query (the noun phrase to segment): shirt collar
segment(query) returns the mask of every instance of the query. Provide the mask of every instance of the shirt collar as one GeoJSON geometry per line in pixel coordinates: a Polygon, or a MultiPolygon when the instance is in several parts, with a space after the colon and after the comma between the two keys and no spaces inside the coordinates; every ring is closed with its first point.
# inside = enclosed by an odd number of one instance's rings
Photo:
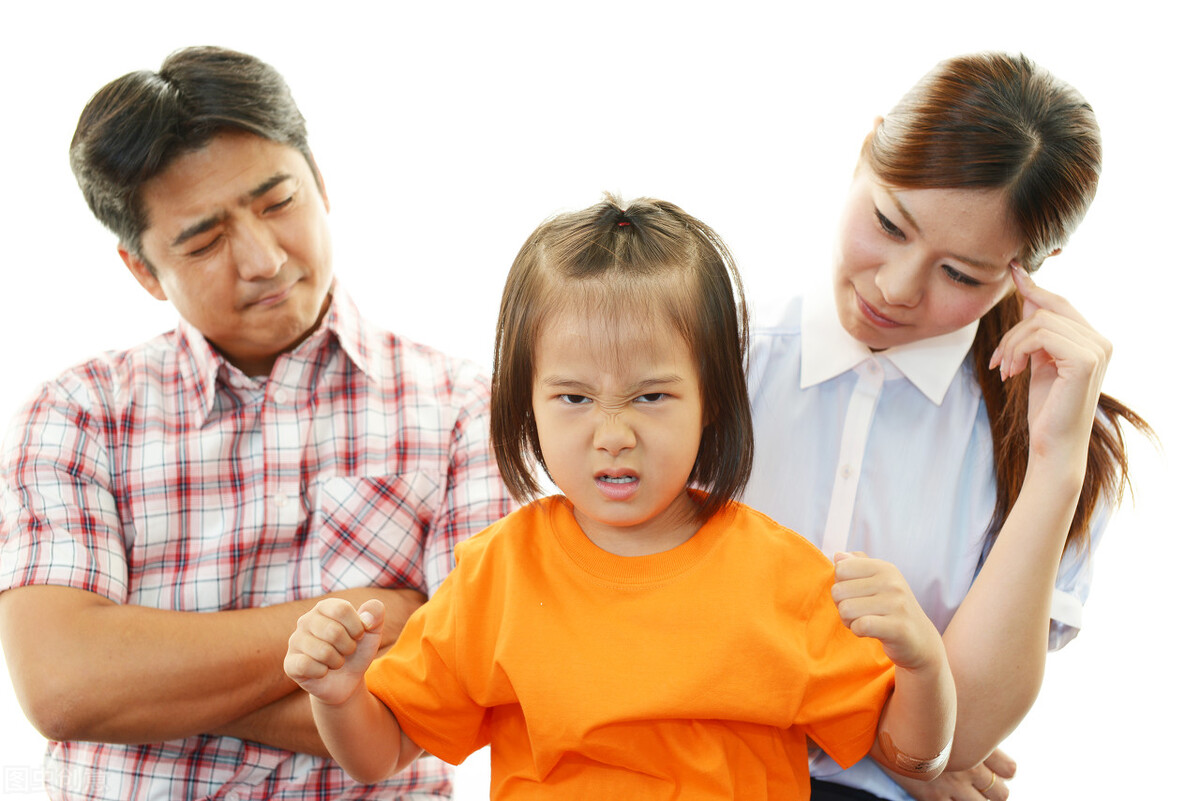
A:
{"type": "MultiPolygon", "coordinates": [[[[292,352],[296,357],[310,358],[321,349],[321,344],[331,336],[335,338],[352,363],[371,380],[380,381],[383,372],[378,348],[373,345],[379,341],[379,332],[361,316],[355,304],[335,280],[331,288],[330,305],[317,328],[292,352]]],[[[218,381],[245,385],[264,380],[245,377],[216,351],[199,330],[185,320],[181,320],[178,329],[181,376],[193,395],[199,412],[204,418],[212,411],[218,381]]]]}
{"type": "Polygon", "coordinates": [[[335,279],[331,292],[332,297],[329,309],[314,335],[326,330],[332,333],[354,365],[372,381],[381,381],[383,374],[380,351],[378,345],[381,341],[382,333],[363,317],[349,296],[335,279]]]}
{"type": "Polygon", "coordinates": [[[806,296],[801,321],[801,389],[813,386],[843,373],[872,358],[885,357],[934,404],[940,405],[959,367],[974,341],[978,320],[950,333],[902,345],[875,353],[865,345],[852,337],[840,323],[831,293],[825,292],[806,296]]]}

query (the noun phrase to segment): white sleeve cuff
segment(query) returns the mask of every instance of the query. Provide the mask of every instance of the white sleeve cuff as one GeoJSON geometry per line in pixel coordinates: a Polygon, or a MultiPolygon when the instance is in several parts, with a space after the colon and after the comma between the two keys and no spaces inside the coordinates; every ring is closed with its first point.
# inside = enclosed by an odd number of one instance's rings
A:
{"type": "Polygon", "coordinates": [[[1051,619],[1048,646],[1048,650],[1053,651],[1058,650],[1064,646],[1076,636],[1082,626],[1083,614],[1083,604],[1079,599],[1061,590],[1056,588],[1052,595],[1050,615],[1051,619]]]}

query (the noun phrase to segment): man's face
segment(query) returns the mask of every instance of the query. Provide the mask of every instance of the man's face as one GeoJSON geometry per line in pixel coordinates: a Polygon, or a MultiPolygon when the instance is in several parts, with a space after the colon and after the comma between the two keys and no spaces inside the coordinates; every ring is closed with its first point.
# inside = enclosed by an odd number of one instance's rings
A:
{"type": "Polygon", "coordinates": [[[295,148],[243,132],[227,132],[217,135],[205,148],[179,156],[167,169],[143,185],[141,195],[149,223],[141,239],[145,262],[122,248],[121,256],[140,283],[156,298],[170,301],[184,319],[196,327],[230,362],[248,375],[268,375],[276,357],[301,342],[317,326],[326,307],[332,280],[331,240],[327,222],[328,204],[322,186],[302,154],[295,148]]]}

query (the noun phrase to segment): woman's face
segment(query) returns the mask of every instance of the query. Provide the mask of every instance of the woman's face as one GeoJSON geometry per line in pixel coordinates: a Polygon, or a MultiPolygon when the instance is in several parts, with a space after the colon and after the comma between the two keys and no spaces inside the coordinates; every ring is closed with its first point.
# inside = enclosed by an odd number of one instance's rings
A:
{"type": "Polygon", "coordinates": [[[1005,200],[997,189],[901,189],[884,184],[865,164],[859,165],[841,221],[834,262],[835,301],[841,325],[854,337],[876,351],[956,331],[981,317],[1014,288],[1009,266],[1017,257],[1021,244],[1009,221],[1005,200]]]}

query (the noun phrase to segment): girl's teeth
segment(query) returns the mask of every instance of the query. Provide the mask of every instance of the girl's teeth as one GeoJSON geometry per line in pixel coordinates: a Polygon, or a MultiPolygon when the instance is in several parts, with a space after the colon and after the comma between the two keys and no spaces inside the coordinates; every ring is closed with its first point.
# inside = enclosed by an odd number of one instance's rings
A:
{"type": "Polygon", "coordinates": [[[636,477],[630,476],[617,477],[609,476],[603,476],[602,480],[612,483],[630,483],[634,481],[636,477]]]}

